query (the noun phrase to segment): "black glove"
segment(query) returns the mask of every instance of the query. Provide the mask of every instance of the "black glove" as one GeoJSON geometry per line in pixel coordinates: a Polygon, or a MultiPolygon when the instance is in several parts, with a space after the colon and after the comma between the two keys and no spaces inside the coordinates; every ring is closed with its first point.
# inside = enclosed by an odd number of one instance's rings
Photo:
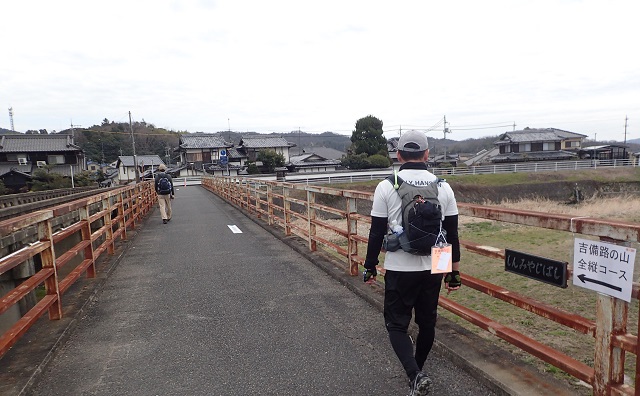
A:
{"type": "Polygon", "coordinates": [[[457,288],[461,286],[461,279],[459,271],[455,270],[451,272],[446,274],[444,281],[447,286],[447,288],[457,288]]]}
{"type": "Polygon", "coordinates": [[[363,273],[363,281],[366,283],[371,282],[377,275],[377,271],[376,267],[378,263],[376,262],[365,261],[364,266],[365,267],[365,271],[363,273]]]}

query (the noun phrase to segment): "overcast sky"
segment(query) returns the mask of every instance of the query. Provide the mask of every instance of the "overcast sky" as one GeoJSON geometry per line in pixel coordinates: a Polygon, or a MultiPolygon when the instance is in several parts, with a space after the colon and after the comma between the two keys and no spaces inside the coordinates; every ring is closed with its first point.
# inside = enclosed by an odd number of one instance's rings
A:
{"type": "Polygon", "coordinates": [[[590,139],[624,141],[625,119],[628,115],[627,140],[640,138],[640,53],[638,49],[640,1],[518,0],[453,1],[247,0],[132,0],[86,1],[17,0],[0,2],[0,104],[0,127],[10,129],[9,107],[13,108],[15,130],[23,132],[29,129],[64,130],[72,124],[87,128],[105,119],[127,123],[129,110],[134,121],[143,121],[175,131],[255,131],[260,133],[302,131],[316,133],[330,131],[350,135],[358,119],[371,114],[383,121],[386,138],[398,136],[400,130],[437,128],[427,135],[442,138],[442,120],[445,115],[454,140],[497,135],[514,129],[553,127],[588,135],[590,139]]]}

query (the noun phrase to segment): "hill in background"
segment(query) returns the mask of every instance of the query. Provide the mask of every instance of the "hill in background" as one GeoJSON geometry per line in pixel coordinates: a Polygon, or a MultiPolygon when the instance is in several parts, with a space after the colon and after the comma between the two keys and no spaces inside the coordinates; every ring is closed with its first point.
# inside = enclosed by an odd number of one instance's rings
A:
{"type": "MultiPolygon", "coordinates": [[[[104,119],[101,124],[86,128],[75,129],[74,134],[75,143],[83,149],[88,159],[98,162],[103,160],[108,163],[115,161],[121,155],[133,155],[133,149],[130,124],[123,122],[115,122],[104,119]]],[[[260,133],[252,131],[243,132],[231,131],[219,131],[212,134],[219,136],[237,147],[243,137],[254,136],[273,136],[282,137],[292,144],[310,151],[315,147],[325,147],[345,153],[351,144],[350,138],[351,134],[340,134],[329,131],[321,133],[309,133],[302,131],[292,131],[288,133],[260,133]]],[[[174,151],[178,146],[180,135],[192,133],[188,131],[177,131],[160,128],[144,121],[132,123],[136,146],[136,154],[143,155],[151,155],[156,154],[168,162],[175,163],[178,157],[174,151]]],[[[487,136],[459,141],[434,137],[431,132],[428,136],[431,155],[440,155],[446,152],[450,154],[474,154],[486,149],[492,149],[499,136],[487,136]]],[[[627,141],[631,152],[640,152],[640,138],[627,141]]],[[[588,141],[587,145],[613,144],[618,142],[602,142],[588,141]]],[[[0,134],[12,134],[19,133],[0,127],[0,134]]],[[[71,134],[72,130],[68,129],[57,133],[66,134],[71,134]]],[[[196,133],[212,133],[210,132],[192,132],[196,133]]]]}

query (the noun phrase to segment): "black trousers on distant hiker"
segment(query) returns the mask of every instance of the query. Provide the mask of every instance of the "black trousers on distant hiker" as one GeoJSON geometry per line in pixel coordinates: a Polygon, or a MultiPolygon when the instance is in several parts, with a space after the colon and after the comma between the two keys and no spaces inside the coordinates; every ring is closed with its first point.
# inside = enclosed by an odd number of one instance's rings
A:
{"type": "Polygon", "coordinates": [[[385,274],[385,284],[384,317],[391,344],[409,378],[413,379],[417,373],[421,371],[434,342],[439,294],[442,282],[443,274],[432,274],[428,271],[414,272],[403,272],[387,270],[385,274]],[[415,309],[415,321],[419,328],[414,354],[413,345],[407,331],[415,309]]]}

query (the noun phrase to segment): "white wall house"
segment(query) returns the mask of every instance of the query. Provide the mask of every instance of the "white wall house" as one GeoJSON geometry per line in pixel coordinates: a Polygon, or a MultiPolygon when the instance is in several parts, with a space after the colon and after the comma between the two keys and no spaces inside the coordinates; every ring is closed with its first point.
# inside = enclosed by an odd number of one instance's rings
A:
{"type": "MultiPolygon", "coordinates": [[[[116,167],[118,170],[118,180],[120,184],[131,182],[136,180],[136,172],[134,164],[134,156],[119,156],[116,162],[116,167]]],[[[161,164],[166,165],[158,155],[136,155],[136,157],[140,178],[146,170],[153,172],[161,164]]]]}

